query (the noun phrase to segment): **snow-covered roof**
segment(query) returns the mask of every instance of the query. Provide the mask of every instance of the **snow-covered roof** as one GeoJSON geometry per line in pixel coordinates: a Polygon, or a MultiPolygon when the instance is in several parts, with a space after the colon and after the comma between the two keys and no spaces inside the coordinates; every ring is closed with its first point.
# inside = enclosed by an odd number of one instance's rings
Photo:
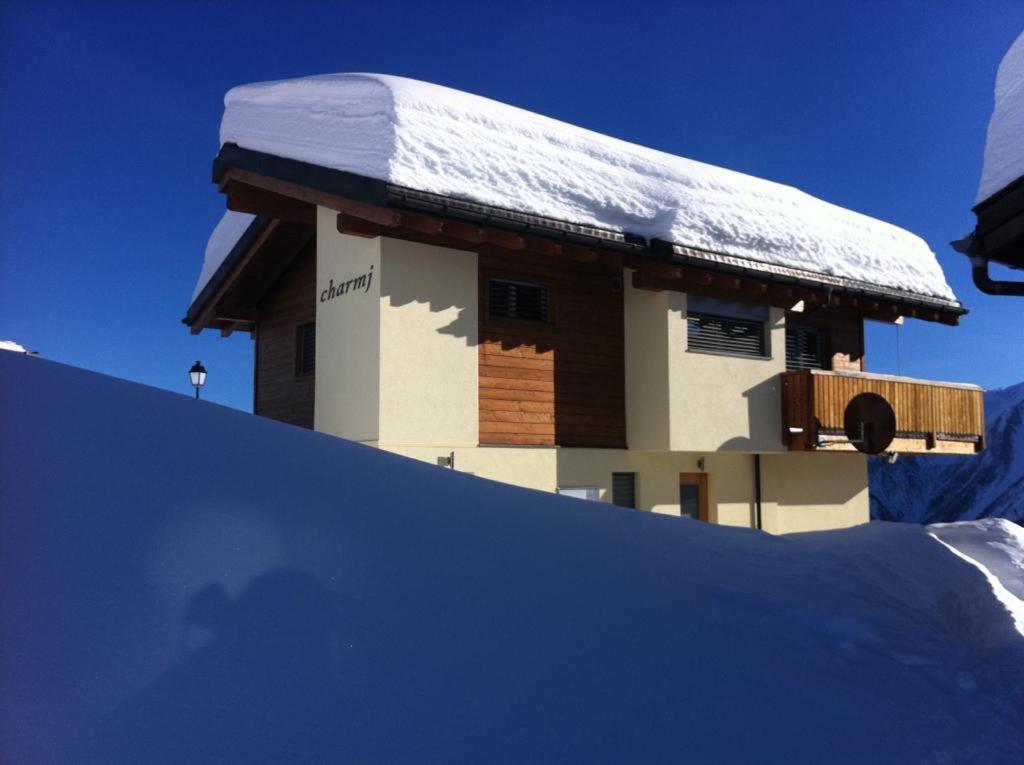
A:
{"type": "Polygon", "coordinates": [[[981,203],[1024,175],[1024,32],[1022,32],[1005,55],[998,69],[995,91],[995,107],[989,124],[985,149],[982,175],[976,202],[981,203]]]}
{"type": "Polygon", "coordinates": [[[14,341],[6,340],[0,340],[0,350],[22,353],[27,353],[27,350],[20,344],[14,341]]]}
{"type": "MultiPolygon", "coordinates": [[[[768,264],[844,278],[946,300],[955,298],[931,249],[922,239],[900,228],[817,199],[797,189],[623,141],[501,103],[445,87],[394,76],[371,74],[334,74],[238,86],[227,93],[220,137],[221,143],[356,174],[405,187],[570,222],[614,230],[768,264]]],[[[216,268],[207,249],[207,262],[196,295],[216,268]]]]}

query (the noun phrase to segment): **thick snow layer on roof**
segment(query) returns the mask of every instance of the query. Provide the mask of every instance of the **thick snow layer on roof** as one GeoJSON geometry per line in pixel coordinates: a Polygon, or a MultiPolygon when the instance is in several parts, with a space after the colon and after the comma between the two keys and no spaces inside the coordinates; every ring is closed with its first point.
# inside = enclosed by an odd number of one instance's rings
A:
{"type": "Polygon", "coordinates": [[[981,180],[976,203],[982,202],[1024,175],[1024,32],[1022,32],[1005,55],[998,69],[995,91],[995,108],[989,123],[981,180]]]}
{"type": "Polygon", "coordinates": [[[227,93],[220,142],[457,198],[665,240],[679,244],[948,299],[954,297],[932,252],[922,239],[902,229],[811,197],[797,189],[633,144],[488,99],[436,85],[393,76],[370,74],[336,74],[238,86],[227,93]]]}
{"type": "Polygon", "coordinates": [[[1007,523],[988,521],[929,529],[913,524],[872,523],[845,530],[778,537],[507,486],[179,395],[16,354],[0,354],[0,520],[2,597],[0,727],[5,762],[653,762],[1001,763],[1024,762],[1024,639],[1015,620],[1015,599],[1024,597],[1024,538],[1007,523]]]}
{"type": "Polygon", "coordinates": [[[255,218],[252,214],[236,212],[228,210],[222,217],[209,238],[205,251],[203,267],[192,296],[193,302],[224,261],[227,256],[255,218]]]}
{"type": "Polygon", "coordinates": [[[17,342],[8,340],[0,340],[0,350],[22,353],[27,353],[25,348],[17,342]]]}

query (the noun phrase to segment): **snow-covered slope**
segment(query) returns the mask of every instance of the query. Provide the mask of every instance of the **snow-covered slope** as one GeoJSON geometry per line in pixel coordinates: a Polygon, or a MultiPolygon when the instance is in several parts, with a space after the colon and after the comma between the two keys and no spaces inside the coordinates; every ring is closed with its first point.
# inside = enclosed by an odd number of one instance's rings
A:
{"type": "Polygon", "coordinates": [[[987,449],[979,455],[964,457],[902,457],[892,466],[883,458],[871,460],[869,464],[872,516],[877,519],[926,523],[974,519],[996,516],[1024,523],[1024,383],[985,393],[987,449]]]}
{"type": "Polygon", "coordinates": [[[1024,639],[998,595],[1020,591],[1020,543],[1001,526],[969,525],[947,542],[965,555],[983,547],[986,572],[913,524],[882,524],[785,538],[595,504],[496,484],[203,402],[16,354],[0,354],[0,685],[0,736],[5,762],[488,762],[621,762],[996,763],[1024,759],[1024,639]],[[998,593],[988,573],[1008,583],[998,593]]]}
{"type": "Polygon", "coordinates": [[[982,175],[977,196],[976,203],[982,202],[1024,175],[1024,32],[1022,32],[1005,55],[997,72],[995,91],[995,107],[989,123],[985,149],[982,175]]]}
{"type": "Polygon", "coordinates": [[[602,227],[753,260],[867,282],[949,300],[954,297],[932,252],[922,239],[900,228],[819,200],[798,189],[636,145],[475,95],[400,77],[372,74],[333,74],[238,86],[226,94],[220,142],[357,174],[407,187],[577,223],[602,227]]]}

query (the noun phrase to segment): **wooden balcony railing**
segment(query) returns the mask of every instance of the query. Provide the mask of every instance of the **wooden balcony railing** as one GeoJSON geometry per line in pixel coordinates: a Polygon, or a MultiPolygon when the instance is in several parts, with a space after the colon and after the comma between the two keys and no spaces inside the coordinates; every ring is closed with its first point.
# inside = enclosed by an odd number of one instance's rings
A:
{"type": "Polygon", "coordinates": [[[917,380],[909,378],[863,373],[804,370],[782,374],[782,408],[783,440],[790,450],[820,450],[837,451],[854,450],[843,432],[844,411],[851,399],[861,393],[870,392],[883,396],[891,405],[896,415],[896,436],[888,451],[910,454],[962,454],[978,452],[984,448],[985,429],[982,388],[971,385],[917,380]]]}

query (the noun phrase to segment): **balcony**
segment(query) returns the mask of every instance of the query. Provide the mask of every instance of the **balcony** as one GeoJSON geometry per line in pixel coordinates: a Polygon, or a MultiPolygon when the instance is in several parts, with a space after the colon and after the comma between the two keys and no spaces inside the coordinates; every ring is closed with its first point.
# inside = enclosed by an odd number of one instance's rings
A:
{"type": "Polygon", "coordinates": [[[782,374],[782,419],[783,441],[790,451],[852,451],[856,448],[847,438],[843,430],[844,413],[851,398],[862,393],[874,393],[886,398],[896,414],[896,436],[886,451],[904,454],[971,454],[983,450],[985,436],[983,392],[978,386],[918,380],[909,378],[853,372],[803,370],[782,374]]]}

